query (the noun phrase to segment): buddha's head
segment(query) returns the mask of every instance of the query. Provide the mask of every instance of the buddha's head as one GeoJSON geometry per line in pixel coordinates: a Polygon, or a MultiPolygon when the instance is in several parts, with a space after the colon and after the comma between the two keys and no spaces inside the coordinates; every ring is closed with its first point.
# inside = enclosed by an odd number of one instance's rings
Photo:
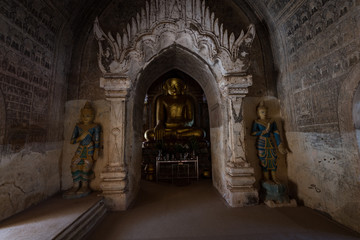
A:
{"type": "Polygon", "coordinates": [[[90,103],[91,102],[86,102],[86,103],[82,109],[81,110],[81,122],[86,125],[92,123],[95,117],[95,112],[90,103]]]}
{"type": "Polygon", "coordinates": [[[257,114],[260,119],[266,119],[267,117],[267,107],[265,106],[263,101],[261,102],[260,103],[257,108],[257,114]]]}
{"type": "Polygon", "coordinates": [[[187,86],[186,85],[181,79],[177,78],[171,78],[167,79],[163,87],[165,91],[166,91],[168,95],[176,96],[179,95],[183,95],[185,90],[187,86]]]}

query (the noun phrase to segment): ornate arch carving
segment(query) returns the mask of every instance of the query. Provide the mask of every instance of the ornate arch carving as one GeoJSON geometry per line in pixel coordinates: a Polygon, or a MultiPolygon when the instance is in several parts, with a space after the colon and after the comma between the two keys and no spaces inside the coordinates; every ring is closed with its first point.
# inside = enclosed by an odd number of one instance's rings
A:
{"type": "Polygon", "coordinates": [[[112,33],[105,34],[101,27],[97,18],[94,23],[94,33],[99,45],[98,62],[100,68],[103,74],[119,74],[126,75],[134,62],[143,66],[164,49],[173,44],[180,45],[190,50],[198,55],[211,66],[217,66],[222,75],[239,74],[245,74],[250,66],[250,49],[255,36],[255,27],[251,24],[246,32],[242,30],[239,36],[236,38],[234,33],[229,33],[210,10],[205,5],[205,1],[195,0],[182,1],[178,0],[172,1],[153,0],[146,2],[146,6],[127,24],[127,28],[117,33],[115,38],[112,33]]]}

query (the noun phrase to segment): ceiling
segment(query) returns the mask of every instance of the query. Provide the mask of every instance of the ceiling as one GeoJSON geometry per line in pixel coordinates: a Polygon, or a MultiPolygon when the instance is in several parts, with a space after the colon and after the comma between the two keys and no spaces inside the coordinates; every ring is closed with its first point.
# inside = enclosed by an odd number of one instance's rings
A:
{"type": "MultiPolygon", "coordinates": [[[[68,0],[64,0],[60,1],[56,0],[50,0],[49,4],[56,8],[61,15],[63,16],[64,20],[71,29],[75,36],[76,36],[83,31],[88,31],[91,29],[94,19],[102,13],[111,2],[115,2],[124,6],[129,5],[131,3],[136,2],[139,4],[144,4],[146,0],[134,0],[130,2],[123,0],[68,0]]],[[[268,24],[272,24],[272,19],[276,19],[277,14],[279,14],[284,11],[287,5],[289,6],[294,0],[225,0],[221,1],[215,0],[205,0],[211,7],[213,4],[215,10],[219,7],[223,7],[223,5],[227,5],[233,12],[246,15],[252,23],[260,22],[268,24]]]]}

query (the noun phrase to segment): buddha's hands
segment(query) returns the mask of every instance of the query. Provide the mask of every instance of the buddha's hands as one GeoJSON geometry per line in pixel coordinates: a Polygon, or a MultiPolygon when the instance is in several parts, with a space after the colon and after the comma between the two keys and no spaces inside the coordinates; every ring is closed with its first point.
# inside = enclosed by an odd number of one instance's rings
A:
{"type": "Polygon", "coordinates": [[[270,132],[270,123],[267,123],[267,125],[266,129],[261,132],[261,135],[264,135],[270,132]]]}
{"type": "Polygon", "coordinates": [[[270,123],[267,123],[267,128],[265,129],[265,133],[269,133],[270,129],[270,123]]]}
{"type": "Polygon", "coordinates": [[[161,125],[157,124],[159,125],[155,126],[154,130],[154,134],[155,140],[162,140],[165,134],[165,130],[163,125],[161,125]]]}

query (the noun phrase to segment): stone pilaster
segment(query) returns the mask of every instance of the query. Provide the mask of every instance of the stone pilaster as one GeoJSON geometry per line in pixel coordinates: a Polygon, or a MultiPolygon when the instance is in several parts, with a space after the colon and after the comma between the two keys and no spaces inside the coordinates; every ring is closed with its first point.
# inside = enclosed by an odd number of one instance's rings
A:
{"type": "Polygon", "coordinates": [[[259,200],[258,196],[258,192],[254,187],[255,180],[253,167],[251,167],[245,156],[245,128],[243,118],[243,99],[248,92],[248,87],[252,85],[252,78],[250,75],[246,76],[236,75],[231,75],[226,77],[226,92],[228,100],[229,122],[229,141],[231,156],[227,163],[226,170],[226,175],[227,187],[230,192],[227,199],[229,204],[234,207],[239,207],[257,204],[259,200]]]}
{"type": "Polygon", "coordinates": [[[107,76],[105,75],[100,81],[100,86],[105,89],[106,99],[111,102],[110,115],[110,119],[108,139],[106,140],[107,146],[107,164],[100,176],[102,180],[100,186],[103,192],[102,193],[105,198],[105,204],[112,210],[125,210],[127,205],[126,201],[127,183],[127,171],[125,167],[125,161],[124,157],[125,151],[125,141],[124,143],[126,127],[126,98],[131,85],[130,79],[126,76],[117,76],[113,75],[107,76]]]}

